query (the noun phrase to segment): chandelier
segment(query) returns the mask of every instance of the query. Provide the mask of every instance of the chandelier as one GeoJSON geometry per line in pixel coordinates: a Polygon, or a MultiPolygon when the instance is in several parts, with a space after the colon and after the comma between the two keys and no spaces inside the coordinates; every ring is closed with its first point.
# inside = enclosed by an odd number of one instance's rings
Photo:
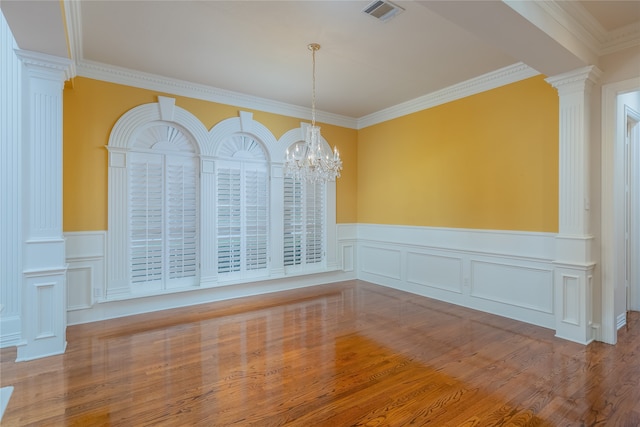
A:
{"type": "Polygon", "coordinates": [[[320,127],[316,126],[315,122],[316,110],[315,106],[316,102],[315,75],[315,52],[320,49],[320,45],[316,43],[308,44],[308,48],[312,53],[313,68],[312,91],[312,118],[311,125],[306,127],[306,134],[304,142],[298,142],[292,150],[287,149],[284,170],[286,175],[297,180],[305,180],[309,182],[326,181],[333,181],[340,176],[340,172],[342,169],[342,163],[336,146],[332,153],[320,139],[320,127]]]}

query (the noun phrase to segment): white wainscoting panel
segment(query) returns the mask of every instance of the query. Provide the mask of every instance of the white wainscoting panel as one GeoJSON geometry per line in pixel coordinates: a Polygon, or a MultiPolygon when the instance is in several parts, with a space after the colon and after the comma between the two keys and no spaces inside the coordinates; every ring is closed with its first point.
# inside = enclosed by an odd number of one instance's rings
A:
{"type": "Polygon", "coordinates": [[[78,263],[74,263],[75,265],[67,270],[67,310],[70,311],[80,309],[89,308],[93,303],[92,293],[91,291],[93,282],[94,270],[91,265],[78,265],[78,263]]]}
{"type": "Polygon", "coordinates": [[[342,268],[297,276],[287,277],[280,276],[252,282],[231,284],[225,286],[201,287],[118,300],[107,300],[106,290],[110,289],[107,279],[106,269],[109,263],[106,247],[107,235],[105,231],[65,233],[67,253],[66,258],[68,265],[68,303],[67,324],[72,325],[149,312],[255,295],[329,283],[356,279],[357,258],[356,231],[356,224],[339,224],[336,231],[336,248],[341,251],[342,261],[342,268]]]}
{"type": "Polygon", "coordinates": [[[563,312],[561,313],[562,321],[572,325],[579,326],[581,317],[580,308],[580,294],[579,283],[580,277],[571,275],[565,274],[562,277],[562,282],[563,308],[563,312]]]}
{"type": "Polygon", "coordinates": [[[515,263],[508,264],[474,260],[471,263],[471,296],[513,305],[519,307],[540,311],[549,314],[553,314],[553,273],[552,269],[535,268],[519,265],[515,263]]]}
{"type": "Polygon", "coordinates": [[[463,261],[461,257],[446,256],[407,251],[407,282],[419,285],[432,287],[457,293],[462,293],[463,281],[463,261]]]}
{"type": "Polygon", "coordinates": [[[355,269],[354,252],[355,254],[355,244],[341,244],[342,264],[342,270],[346,272],[353,272],[355,269]]]}
{"type": "Polygon", "coordinates": [[[90,232],[68,232],[64,234],[66,241],[66,261],[68,266],[67,275],[67,310],[72,311],[90,308],[96,300],[100,300],[104,296],[105,282],[106,231],[92,231],[90,232]]]}
{"type": "Polygon", "coordinates": [[[355,276],[356,265],[355,267],[356,259],[357,231],[357,224],[337,224],[336,228],[337,240],[339,243],[339,251],[338,255],[341,269],[346,272],[353,272],[355,276]]]}
{"type": "Polygon", "coordinates": [[[397,280],[401,280],[401,250],[394,248],[388,248],[377,246],[362,245],[360,250],[362,254],[360,259],[361,271],[367,273],[386,278],[397,280]]]}
{"type": "Polygon", "coordinates": [[[464,306],[550,328],[555,328],[554,299],[554,268],[552,263],[555,253],[555,234],[545,233],[475,230],[365,224],[359,224],[357,244],[357,275],[359,279],[464,306]]]}

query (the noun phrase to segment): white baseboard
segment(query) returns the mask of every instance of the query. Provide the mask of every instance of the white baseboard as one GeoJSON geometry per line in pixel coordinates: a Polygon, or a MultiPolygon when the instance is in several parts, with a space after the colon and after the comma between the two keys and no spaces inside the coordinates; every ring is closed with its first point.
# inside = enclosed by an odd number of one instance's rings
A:
{"type": "Polygon", "coordinates": [[[162,295],[156,295],[97,303],[88,308],[69,311],[67,315],[67,325],[79,324],[164,310],[244,297],[295,289],[322,284],[356,279],[354,273],[339,271],[325,273],[252,282],[241,284],[187,290],[180,292],[174,292],[162,295]]]}
{"type": "Polygon", "coordinates": [[[12,386],[8,386],[6,387],[0,388],[0,421],[1,421],[7,406],[10,398],[13,391],[13,387],[12,386]]]}
{"type": "Polygon", "coordinates": [[[626,312],[624,312],[617,316],[616,321],[617,330],[618,330],[625,326],[627,322],[626,316],[626,312]]]}
{"type": "Polygon", "coordinates": [[[21,320],[19,316],[12,316],[10,317],[6,316],[4,317],[0,317],[0,329],[1,333],[0,338],[0,348],[10,347],[18,345],[21,341],[21,320]]]}

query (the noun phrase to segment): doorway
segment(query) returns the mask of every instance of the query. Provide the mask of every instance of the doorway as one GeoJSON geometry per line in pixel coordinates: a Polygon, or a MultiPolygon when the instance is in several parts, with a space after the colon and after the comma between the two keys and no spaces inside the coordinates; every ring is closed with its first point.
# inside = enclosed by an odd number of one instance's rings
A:
{"type": "Polygon", "coordinates": [[[625,109],[626,124],[625,135],[625,209],[625,274],[626,296],[626,311],[640,311],[640,123],[640,112],[636,111],[627,105],[625,109]]]}
{"type": "MultiPolygon", "coordinates": [[[[638,231],[631,230],[630,220],[637,217],[640,207],[633,212],[626,206],[631,204],[632,188],[627,193],[627,170],[640,173],[640,166],[639,162],[629,163],[631,155],[625,155],[626,140],[630,141],[629,146],[640,151],[640,139],[636,133],[640,131],[640,76],[628,80],[603,85],[602,112],[601,178],[601,314],[601,326],[597,339],[609,344],[616,344],[618,328],[625,325],[627,308],[632,307],[640,296],[640,283],[628,287],[626,278],[631,276],[632,272],[638,277],[638,257],[640,253],[638,249],[638,231]],[[629,217],[629,226],[625,221],[629,217]],[[637,252],[631,253],[631,249],[637,252]]],[[[637,186],[635,192],[636,196],[638,192],[637,186]]],[[[640,219],[633,223],[638,224],[640,219]]]]}

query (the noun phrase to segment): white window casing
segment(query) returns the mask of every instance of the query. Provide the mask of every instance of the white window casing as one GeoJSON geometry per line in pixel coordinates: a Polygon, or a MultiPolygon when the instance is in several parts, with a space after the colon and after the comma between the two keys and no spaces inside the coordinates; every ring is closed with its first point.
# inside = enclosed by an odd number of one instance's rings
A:
{"type": "Polygon", "coordinates": [[[159,97],[159,102],[136,107],[123,115],[113,128],[109,141],[109,177],[107,250],[108,266],[105,288],[98,300],[116,300],[163,293],[203,286],[209,287],[325,271],[336,268],[335,225],[335,182],[312,184],[297,182],[283,176],[282,165],[286,148],[302,140],[304,125],[287,133],[278,141],[268,129],[254,120],[251,113],[240,112],[239,117],[224,120],[208,131],[193,114],[177,106],[173,98],[159,97]]]}

